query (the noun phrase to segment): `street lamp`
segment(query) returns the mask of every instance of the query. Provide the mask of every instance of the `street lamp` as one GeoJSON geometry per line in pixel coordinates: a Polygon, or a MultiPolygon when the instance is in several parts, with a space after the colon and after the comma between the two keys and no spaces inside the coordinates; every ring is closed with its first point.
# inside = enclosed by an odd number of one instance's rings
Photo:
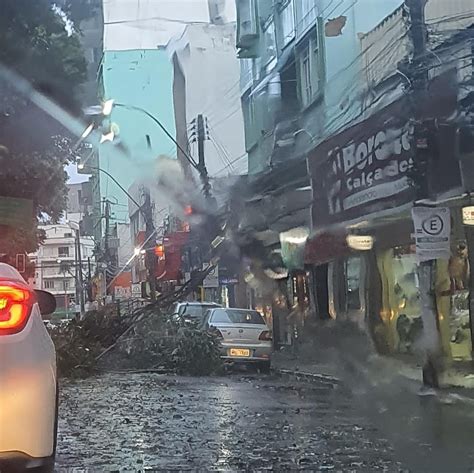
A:
{"type": "Polygon", "coordinates": [[[90,123],[86,129],[85,129],[81,135],[81,139],[86,139],[92,132],[94,128],[94,123],[90,123]]]}
{"type": "MultiPolygon", "coordinates": [[[[129,193],[116,179],[114,176],[107,171],[99,167],[88,166],[89,169],[96,170],[105,174],[122,190],[143,215],[145,221],[147,238],[146,243],[153,244],[152,238],[156,233],[153,222],[151,206],[149,192],[146,196],[146,200],[143,205],[139,204],[129,193]]],[[[147,255],[147,262],[148,278],[150,286],[150,295],[152,300],[155,300],[156,296],[155,281],[155,261],[153,255],[147,255]]],[[[77,164],[77,169],[84,169],[84,163],[77,164]]]]}
{"type": "Polygon", "coordinates": [[[110,99],[105,101],[102,107],[102,114],[105,116],[109,116],[111,113],[113,109],[114,103],[114,99],[110,99]]]}
{"type": "Polygon", "coordinates": [[[100,140],[100,144],[102,144],[108,141],[111,142],[114,140],[115,136],[115,134],[113,130],[111,130],[111,131],[105,134],[102,134],[100,140]]]}
{"type": "Polygon", "coordinates": [[[103,116],[109,116],[112,112],[114,107],[119,107],[140,112],[144,114],[156,123],[160,128],[166,135],[177,147],[185,157],[190,164],[194,168],[199,172],[202,178],[204,171],[207,175],[207,170],[206,170],[199,166],[197,162],[189,155],[169,132],[159,119],[146,110],[140,107],[132,105],[127,105],[122,103],[118,103],[113,99],[109,99],[104,102],[102,109],[103,116]]]}
{"type": "MultiPolygon", "coordinates": [[[[107,171],[99,167],[91,166],[87,166],[87,169],[95,170],[103,173],[106,175],[124,192],[134,205],[136,205],[139,210],[143,213],[142,209],[142,205],[139,204],[129,193],[117,180],[114,176],[107,171]]],[[[85,168],[85,163],[78,163],[77,165],[77,169],[80,170],[84,170],[85,168]]],[[[144,216],[146,219],[145,215],[144,216]]]]}

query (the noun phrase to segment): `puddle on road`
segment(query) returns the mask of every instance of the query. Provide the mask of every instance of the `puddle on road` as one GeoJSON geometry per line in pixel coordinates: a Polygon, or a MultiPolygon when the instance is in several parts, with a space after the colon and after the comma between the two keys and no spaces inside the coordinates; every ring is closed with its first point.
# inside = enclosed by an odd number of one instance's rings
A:
{"type": "Polygon", "coordinates": [[[199,470],[203,471],[270,470],[288,471],[297,469],[318,471],[361,472],[374,471],[397,472],[401,471],[387,442],[379,439],[373,429],[348,408],[347,398],[342,391],[333,390],[331,394],[317,386],[270,377],[232,376],[224,378],[190,378],[148,374],[109,374],[101,377],[65,383],[62,389],[58,443],[58,471],[74,468],[96,471],[199,470]]]}

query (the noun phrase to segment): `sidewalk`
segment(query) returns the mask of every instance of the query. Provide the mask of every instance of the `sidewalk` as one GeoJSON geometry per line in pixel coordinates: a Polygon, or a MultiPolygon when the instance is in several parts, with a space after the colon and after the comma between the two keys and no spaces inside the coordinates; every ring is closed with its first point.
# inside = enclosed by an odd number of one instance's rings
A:
{"type": "MultiPolygon", "coordinates": [[[[363,333],[354,333],[353,327],[333,327],[315,328],[312,334],[307,334],[295,351],[290,346],[286,346],[274,354],[273,367],[275,371],[283,375],[312,379],[335,385],[341,383],[356,389],[365,385],[379,386],[383,385],[387,388],[391,385],[409,389],[413,392],[418,392],[422,386],[422,369],[415,359],[399,359],[388,356],[382,356],[375,353],[371,343],[363,333]]],[[[474,373],[467,367],[454,364],[440,376],[441,391],[447,394],[452,394],[469,398],[474,402],[474,373]]]]}
{"type": "MultiPolygon", "coordinates": [[[[316,390],[323,383],[329,404],[333,395],[326,385],[331,384],[335,393],[346,395],[347,404],[372,424],[381,437],[387,439],[401,463],[413,472],[429,472],[427,465],[437,465],[436,472],[472,471],[472,457],[466,454],[473,431],[474,389],[468,387],[433,390],[422,390],[421,368],[396,359],[375,355],[366,336],[344,329],[335,329],[336,337],[323,329],[310,340],[304,341],[295,355],[289,346],[274,354],[273,363],[274,372],[288,378],[290,384],[293,379],[301,379],[314,383],[316,390]]],[[[459,382],[459,373],[448,378],[451,382],[459,382]]]]}

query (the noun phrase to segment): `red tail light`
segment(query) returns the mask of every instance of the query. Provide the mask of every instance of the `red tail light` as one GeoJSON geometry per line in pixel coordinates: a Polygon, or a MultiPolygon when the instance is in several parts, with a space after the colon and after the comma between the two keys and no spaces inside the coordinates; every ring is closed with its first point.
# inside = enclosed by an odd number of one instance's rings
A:
{"type": "Polygon", "coordinates": [[[264,331],[260,334],[259,339],[259,340],[266,341],[270,341],[272,340],[272,336],[270,331],[264,331]]]}
{"type": "Polygon", "coordinates": [[[20,283],[7,281],[0,281],[0,336],[20,332],[25,326],[28,320],[32,307],[36,300],[33,292],[27,286],[20,283]]]}
{"type": "Polygon", "coordinates": [[[223,339],[223,336],[219,329],[215,328],[217,327],[212,327],[211,326],[210,331],[215,337],[219,339],[223,339]]]}

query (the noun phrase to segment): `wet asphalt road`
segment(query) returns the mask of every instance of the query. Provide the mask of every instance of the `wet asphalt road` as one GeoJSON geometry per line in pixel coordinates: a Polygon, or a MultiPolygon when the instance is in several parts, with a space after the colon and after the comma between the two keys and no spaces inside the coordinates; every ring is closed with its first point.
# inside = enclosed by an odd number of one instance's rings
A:
{"type": "Polygon", "coordinates": [[[350,395],[342,388],[321,382],[307,383],[256,374],[239,373],[217,378],[187,378],[146,373],[136,374],[115,373],[89,379],[64,383],[62,387],[58,441],[57,471],[279,471],[292,471],[296,470],[341,472],[404,471],[387,441],[354,407],[350,395]]]}

